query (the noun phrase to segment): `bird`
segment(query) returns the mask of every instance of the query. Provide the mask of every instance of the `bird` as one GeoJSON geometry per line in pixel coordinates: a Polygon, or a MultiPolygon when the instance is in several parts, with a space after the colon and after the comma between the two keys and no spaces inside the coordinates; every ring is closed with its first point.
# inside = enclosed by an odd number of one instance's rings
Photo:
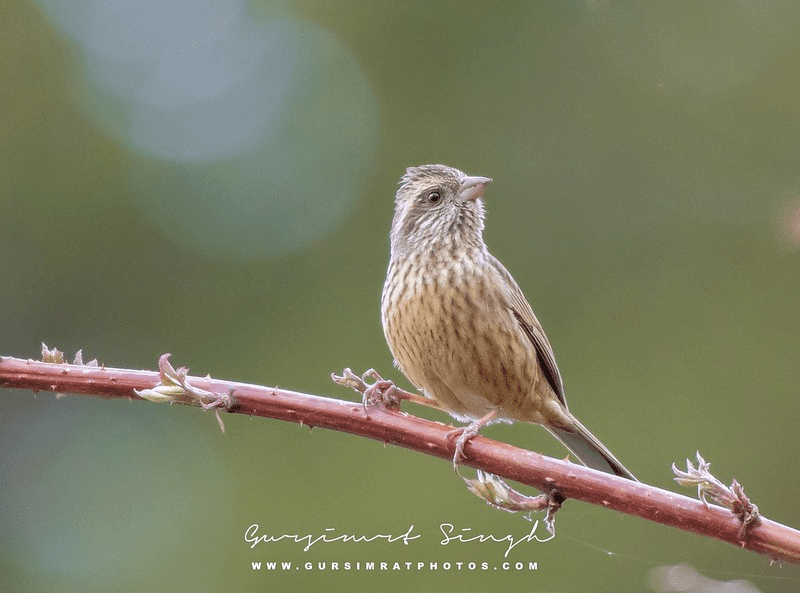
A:
{"type": "Polygon", "coordinates": [[[568,409],[563,383],[549,339],[516,281],[499,260],[490,253],[483,239],[485,214],[483,195],[492,178],[468,175],[442,163],[409,167],[399,182],[390,234],[390,258],[381,299],[381,318],[385,337],[396,365],[415,387],[458,421],[470,423],[453,431],[458,436],[453,461],[456,471],[467,442],[489,423],[521,421],[541,425],[556,437],[585,466],[632,480],[637,480],[598,439],[579,422],[568,409]]]}

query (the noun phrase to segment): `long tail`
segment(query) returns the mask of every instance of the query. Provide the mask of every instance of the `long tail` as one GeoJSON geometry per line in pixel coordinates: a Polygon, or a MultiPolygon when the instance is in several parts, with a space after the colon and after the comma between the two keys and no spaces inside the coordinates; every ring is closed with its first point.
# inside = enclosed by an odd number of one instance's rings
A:
{"type": "Polygon", "coordinates": [[[607,448],[578,421],[572,417],[574,424],[574,430],[567,430],[551,426],[545,426],[558,439],[575,455],[581,463],[588,467],[635,481],[638,481],[614,456],[607,448]]]}

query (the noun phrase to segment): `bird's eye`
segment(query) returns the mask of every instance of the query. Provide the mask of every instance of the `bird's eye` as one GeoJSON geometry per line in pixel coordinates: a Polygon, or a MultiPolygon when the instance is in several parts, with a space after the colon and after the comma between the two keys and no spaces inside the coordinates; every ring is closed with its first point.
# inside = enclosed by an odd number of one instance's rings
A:
{"type": "Polygon", "coordinates": [[[440,199],[440,193],[438,192],[432,192],[428,195],[427,199],[428,203],[434,204],[437,203],[440,199]]]}

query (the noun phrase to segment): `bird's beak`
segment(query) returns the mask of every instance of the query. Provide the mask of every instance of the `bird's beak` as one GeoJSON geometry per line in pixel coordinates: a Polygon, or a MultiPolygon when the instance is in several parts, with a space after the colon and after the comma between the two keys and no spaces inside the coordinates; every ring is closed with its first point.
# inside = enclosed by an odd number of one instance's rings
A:
{"type": "Polygon", "coordinates": [[[467,177],[461,182],[459,190],[459,198],[465,201],[474,200],[482,196],[486,186],[493,179],[485,177],[475,176],[473,177],[467,177]]]}

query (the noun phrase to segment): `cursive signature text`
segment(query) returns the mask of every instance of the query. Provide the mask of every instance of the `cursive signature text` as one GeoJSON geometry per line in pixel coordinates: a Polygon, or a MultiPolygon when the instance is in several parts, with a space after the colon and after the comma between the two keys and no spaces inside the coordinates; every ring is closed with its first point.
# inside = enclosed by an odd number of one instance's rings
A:
{"type": "Polygon", "coordinates": [[[292,541],[296,543],[305,543],[304,552],[308,551],[311,547],[318,543],[352,542],[356,543],[365,542],[372,542],[378,540],[384,540],[389,543],[400,541],[407,546],[411,540],[419,539],[422,535],[412,535],[415,525],[411,525],[405,533],[399,535],[385,534],[363,535],[346,534],[334,535],[335,528],[326,528],[322,534],[283,534],[279,535],[259,534],[260,526],[253,523],[245,532],[244,537],[245,541],[249,543],[251,548],[255,548],[260,543],[278,542],[284,540],[292,541]]]}
{"type": "Polygon", "coordinates": [[[519,539],[515,539],[513,535],[509,534],[502,536],[497,536],[489,534],[471,534],[472,528],[462,528],[459,533],[455,534],[455,525],[448,523],[444,523],[440,524],[440,529],[444,537],[440,542],[443,547],[453,542],[469,543],[502,542],[507,542],[507,547],[504,554],[506,559],[513,548],[522,543],[535,541],[543,543],[549,541],[555,537],[552,533],[546,539],[540,539],[535,533],[538,527],[539,522],[535,521],[529,533],[519,539]]]}

